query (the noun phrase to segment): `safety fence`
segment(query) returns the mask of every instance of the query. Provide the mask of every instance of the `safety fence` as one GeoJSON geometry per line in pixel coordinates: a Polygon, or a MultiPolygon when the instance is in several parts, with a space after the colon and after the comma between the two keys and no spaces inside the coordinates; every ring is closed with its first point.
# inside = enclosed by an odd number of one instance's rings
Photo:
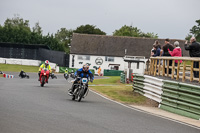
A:
{"type": "Polygon", "coordinates": [[[189,117],[195,119],[200,120],[200,86],[192,85],[189,84],[172,81],[167,80],[159,79],[158,78],[145,75],[136,75],[138,74],[134,75],[133,88],[134,92],[137,92],[159,103],[159,108],[171,112],[181,115],[189,117]]]}
{"type": "Polygon", "coordinates": [[[186,79],[193,81],[194,80],[199,82],[200,84],[200,58],[196,57],[191,57],[193,58],[187,57],[165,57],[161,56],[163,57],[151,57],[150,60],[150,64],[147,68],[146,74],[156,76],[164,76],[171,77],[171,79],[177,78],[176,79],[176,80],[182,79],[182,82],[185,82],[186,79]],[[181,62],[182,60],[182,64],[181,62]],[[195,72],[195,76],[194,74],[195,72]]]}

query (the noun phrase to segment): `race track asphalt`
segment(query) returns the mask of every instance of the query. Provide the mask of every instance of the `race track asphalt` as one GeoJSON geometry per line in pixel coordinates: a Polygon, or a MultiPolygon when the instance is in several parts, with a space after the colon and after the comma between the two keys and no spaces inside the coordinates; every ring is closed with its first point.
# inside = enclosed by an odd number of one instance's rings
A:
{"type": "Polygon", "coordinates": [[[200,133],[199,129],[159,117],[132,109],[106,99],[90,91],[87,97],[80,102],[72,101],[70,96],[67,95],[68,90],[71,85],[61,74],[57,75],[58,79],[49,79],[49,83],[44,85],[44,87],[40,87],[38,79],[37,73],[29,73],[31,79],[20,79],[17,75],[19,74],[10,72],[9,74],[13,74],[16,76],[12,79],[0,78],[0,133],[200,133]]]}

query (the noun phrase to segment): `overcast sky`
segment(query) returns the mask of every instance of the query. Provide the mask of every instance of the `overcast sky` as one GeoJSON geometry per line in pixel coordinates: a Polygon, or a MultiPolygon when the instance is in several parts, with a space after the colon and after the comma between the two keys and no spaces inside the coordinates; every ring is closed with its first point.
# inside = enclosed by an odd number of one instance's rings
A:
{"type": "Polygon", "coordinates": [[[189,32],[192,27],[198,23],[194,22],[200,18],[200,0],[0,0],[0,23],[2,26],[7,18],[13,18],[15,14],[19,14],[24,20],[28,20],[31,28],[38,22],[42,28],[44,36],[48,33],[55,33],[61,28],[71,29],[75,29],[81,25],[85,25],[87,24],[94,25],[98,28],[107,33],[107,35],[111,35],[115,30],[120,28],[125,25],[136,27],[140,29],[145,33],[149,32],[153,32],[158,34],[159,38],[184,39],[189,32]]]}

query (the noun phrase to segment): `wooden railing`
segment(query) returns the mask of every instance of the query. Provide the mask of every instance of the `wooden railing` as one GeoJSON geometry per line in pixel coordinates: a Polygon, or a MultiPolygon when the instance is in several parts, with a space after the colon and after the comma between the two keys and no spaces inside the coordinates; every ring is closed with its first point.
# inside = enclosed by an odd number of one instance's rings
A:
{"type": "Polygon", "coordinates": [[[193,72],[194,71],[199,71],[199,77],[200,77],[200,58],[196,57],[191,58],[189,57],[165,57],[161,56],[163,57],[152,57],[151,56],[149,66],[147,62],[147,65],[146,74],[156,76],[164,76],[171,77],[171,79],[177,78],[175,79],[178,80],[180,79],[178,78],[182,78],[182,81],[185,82],[185,79],[190,79],[188,80],[193,81],[194,80],[199,82],[200,84],[200,78],[195,78],[194,79],[193,72]],[[199,68],[193,68],[194,61],[195,62],[199,62],[199,68]],[[178,62],[177,66],[175,66],[175,60],[178,60],[178,62]],[[171,59],[172,60],[172,64],[170,67],[169,63],[171,59]],[[169,74],[169,69],[171,69],[171,74],[169,74]],[[177,70],[177,74],[175,74],[175,70],[177,70]],[[182,63],[180,63],[180,60],[182,60],[182,63]]]}

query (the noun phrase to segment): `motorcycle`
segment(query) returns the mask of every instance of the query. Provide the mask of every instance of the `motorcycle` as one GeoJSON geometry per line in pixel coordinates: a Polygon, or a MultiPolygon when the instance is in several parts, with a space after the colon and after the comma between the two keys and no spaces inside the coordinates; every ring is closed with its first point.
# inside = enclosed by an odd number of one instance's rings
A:
{"type": "Polygon", "coordinates": [[[79,80],[77,84],[73,84],[75,85],[75,88],[72,96],[72,100],[78,100],[76,101],[80,102],[82,98],[86,97],[89,91],[88,86],[88,80],[89,79],[85,78],[78,77],[79,80]]]}
{"type": "Polygon", "coordinates": [[[49,74],[50,74],[49,70],[46,68],[41,70],[40,79],[40,84],[42,88],[46,82],[47,84],[48,82],[49,74]]]}
{"type": "Polygon", "coordinates": [[[72,78],[76,78],[75,77],[73,70],[70,74],[71,79],[72,78]]]}
{"type": "Polygon", "coordinates": [[[28,74],[24,72],[20,72],[19,77],[21,78],[25,78],[29,79],[29,75],[28,74]]]}
{"type": "Polygon", "coordinates": [[[70,76],[66,73],[64,73],[64,78],[67,80],[69,77],[70,76]]]}
{"type": "Polygon", "coordinates": [[[51,73],[50,76],[53,80],[54,78],[57,79],[57,76],[53,73],[51,73]]]}

